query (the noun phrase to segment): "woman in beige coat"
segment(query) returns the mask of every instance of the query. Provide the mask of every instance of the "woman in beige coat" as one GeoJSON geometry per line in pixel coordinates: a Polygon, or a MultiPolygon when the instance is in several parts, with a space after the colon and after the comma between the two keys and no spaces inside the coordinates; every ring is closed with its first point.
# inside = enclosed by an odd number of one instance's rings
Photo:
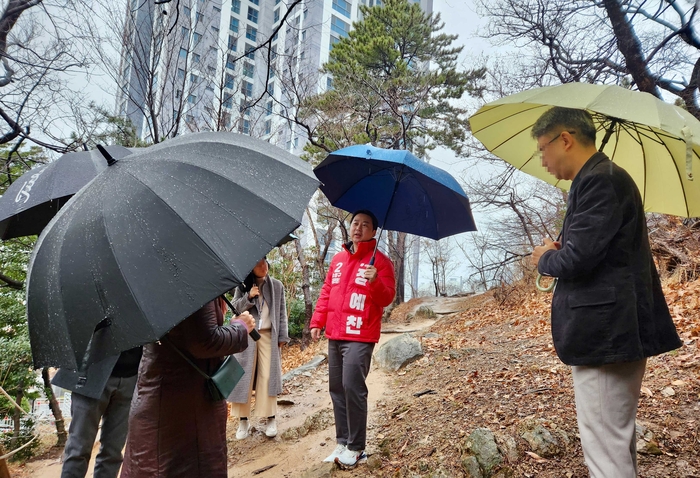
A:
{"type": "Polygon", "coordinates": [[[254,316],[261,338],[257,342],[249,341],[249,346],[245,351],[234,355],[246,372],[228,398],[232,405],[231,415],[240,418],[236,438],[243,439],[249,435],[250,425],[249,416],[266,417],[265,433],[269,438],[277,435],[276,413],[277,405],[277,396],[282,392],[281,349],[283,345],[289,342],[287,317],[284,293],[282,283],[268,275],[269,265],[264,257],[256,265],[252,272],[248,285],[235,289],[233,305],[240,314],[246,310],[254,316]],[[252,390],[255,390],[255,405],[251,415],[252,390]]]}

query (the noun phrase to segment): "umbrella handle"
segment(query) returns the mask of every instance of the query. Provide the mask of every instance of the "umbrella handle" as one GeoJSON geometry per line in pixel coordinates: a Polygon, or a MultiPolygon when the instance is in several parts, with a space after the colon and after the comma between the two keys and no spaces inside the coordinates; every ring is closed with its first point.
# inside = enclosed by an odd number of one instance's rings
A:
{"type": "MultiPolygon", "coordinates": [[[[221,296],[233,312],[234,316],[239,315],[240,315],[236,309],[233,305],[223,293],[221,296]]],[[[249,336],[255,341],[258,341],[261,337],[259,333],[256,329],[254,329],[249,332],[249,336]]]]}
{"type": "Polygon", "coordinates": [[[551,292],[555,287],[559,279],[555,278],[554,277],[550,285],[546,287],[541,285],[541,280],[543,277],[539,272],[536,281],[536,286],[539,291],[544,292],[551,292]]]}

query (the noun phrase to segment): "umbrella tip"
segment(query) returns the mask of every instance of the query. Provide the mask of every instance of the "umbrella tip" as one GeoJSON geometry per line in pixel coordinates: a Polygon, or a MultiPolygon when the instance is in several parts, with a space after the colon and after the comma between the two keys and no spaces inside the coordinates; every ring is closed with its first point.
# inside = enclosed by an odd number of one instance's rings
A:
{"type": "Polygon", "coordinates": [[[103,155],[107,162],[108,166],[110,166],[116,163],[117,162],[107,151],[102,145],[98,144],[96,146],[100,153],[103,155]]]}

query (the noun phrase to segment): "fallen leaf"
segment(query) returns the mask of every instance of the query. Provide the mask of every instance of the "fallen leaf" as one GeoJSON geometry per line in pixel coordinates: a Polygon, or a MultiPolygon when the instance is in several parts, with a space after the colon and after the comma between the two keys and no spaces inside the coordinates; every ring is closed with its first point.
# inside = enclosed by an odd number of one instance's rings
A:
{"type": "Polygon", "coordinates": [[[537,462],[539,463],[543,463],[548,461],[547,459],[543,458],[534,452],[528,451],[525,453],[530,456],[532,458],[537,462]]]}
{"type": "Polygon", "coordinates": [[[642,388],[641,386],[641,393],[649,397],[651,397],[653,396],[653,392],[647,387],[643,386],[642,388]]]}

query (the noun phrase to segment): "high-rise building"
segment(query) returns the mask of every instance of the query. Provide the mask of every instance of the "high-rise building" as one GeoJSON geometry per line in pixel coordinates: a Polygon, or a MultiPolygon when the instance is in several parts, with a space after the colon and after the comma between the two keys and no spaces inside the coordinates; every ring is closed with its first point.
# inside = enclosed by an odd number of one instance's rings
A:
{"type": "MultiPolygon", "coordinates": [[[[286,119],[294,116],[298,97],[319,93],[331,87],[332,80],[319,72],[334,44],[351,31],[352,23],[361,19],[360,5],[374,6],[382,0],[268,0],[183,0],[159,4],[137,0],[129,0],[124,29],[120,87],[117,97],[117,114],[130,118],[140,137],[147,140],[162,139],[193,131],[230,130],[263,138],[295,154],[300,153],[306,141],[305,132],[286,119]]],[[[415,0],[427,12],[432,12],[432,0],[415,0]]]]}

